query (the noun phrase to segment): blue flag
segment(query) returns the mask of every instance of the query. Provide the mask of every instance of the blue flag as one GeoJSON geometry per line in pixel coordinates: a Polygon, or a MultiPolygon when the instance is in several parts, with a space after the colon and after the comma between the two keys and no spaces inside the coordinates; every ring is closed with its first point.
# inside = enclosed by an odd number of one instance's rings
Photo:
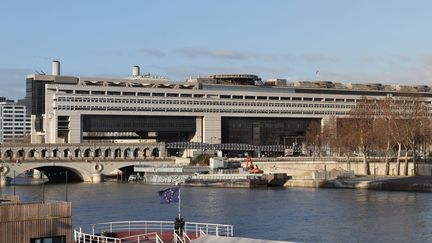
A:
{"type": "Polygon", "coordinates": [[[180,187],[172,187],[158,192],[158,193],[160,197],[160,203],[163,204],[169,204],[173,202],[179,202],[179,195],[180,187]]]}

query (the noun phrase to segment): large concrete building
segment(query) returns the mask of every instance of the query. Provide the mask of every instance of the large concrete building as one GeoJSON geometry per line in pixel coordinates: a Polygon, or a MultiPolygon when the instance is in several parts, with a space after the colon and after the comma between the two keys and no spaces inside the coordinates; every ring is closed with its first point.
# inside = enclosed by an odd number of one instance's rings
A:
{"type": "Polygon", "coordinates": [[[12,143],[23,142],[27,135],[30,135],[30,131],[31,125],[30,120],[30,116],[26,114],[26,106],[22,104],[16,103],[12,100],[8,100],[4,97],[0,97],[0,144],[5,143],[12,143]]]}
{"type": "Polygon", "coordinates": [[[320,121],[331,116],[345,116],[356,104],[357,100],[363,96],[369,96],[381,98],[392,96],[403,96],[409,93],[415,93],[426,98],[428,103],[432,101],[432,92],[430,86],[394,86],[378,84],[345,84],[326,81],[304,81],[288,82],[284,79],[275,79],[264,82],[257,76],[245,74],[212,75],[206,78],[193,78],[181,82],[141,74],[138,66],[133,67],[131,76],[123,79],[113,78],[66,76],[60,75],[60,62],[54,61],[52,75],[35,74],[27,76],[27,94],[26,99],[28,111],[31,115],[32,127],[31,139],[33,143],[74,143],[121,140],[130,141],[138,140],[153,141],[185,141],[211,143],[244,143],[258,145],[290,145],[301,140],[309,123],[314,120],[320,121]]]}

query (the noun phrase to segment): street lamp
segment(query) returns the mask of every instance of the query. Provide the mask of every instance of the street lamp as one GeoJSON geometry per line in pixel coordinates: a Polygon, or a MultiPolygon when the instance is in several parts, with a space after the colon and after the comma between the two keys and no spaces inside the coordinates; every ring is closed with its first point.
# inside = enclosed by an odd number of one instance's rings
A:
{"type": "Polygon", "coordinates": [[[199,147],[201,151],[202,154],[203,152],[203,136],[199,135],[197,137],[198,143],[201,145],[199,147]]]}

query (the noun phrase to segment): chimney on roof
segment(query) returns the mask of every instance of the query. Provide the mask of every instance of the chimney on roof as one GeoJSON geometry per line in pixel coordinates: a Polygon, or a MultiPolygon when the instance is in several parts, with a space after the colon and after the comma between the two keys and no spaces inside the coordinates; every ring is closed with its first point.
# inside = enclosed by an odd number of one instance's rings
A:
{"type": "Polygon", "coordinates": [[[140,76],[140,67],[138,65],[134,65],[136,66],[133,66],[132,71],[132,75],[133,77],[137,77],[140,76]]]}
{"type": "Polygon", "coordinates": [[[55,76],[59,76],[60,74],[60,62],[57,60],[53,60],[52,63],[52,75],[55,76]]]}

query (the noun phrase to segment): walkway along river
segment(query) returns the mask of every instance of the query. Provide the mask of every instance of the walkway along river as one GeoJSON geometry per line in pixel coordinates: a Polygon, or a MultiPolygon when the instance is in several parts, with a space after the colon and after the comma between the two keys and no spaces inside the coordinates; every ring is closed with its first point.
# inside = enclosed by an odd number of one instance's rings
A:
{"type": "MultiPolygon", "coordinates": [[[[428,193],[373,191],[361,190],[313,189],[238,189],[182,187],[182,212],[186,220],[230,224],[234,225],[234,233],[238,236],[304,242],[430,242],[432,238],[432,195],[428,193]]],[[[81,183],[68,185],[68,197],[73,203],[73,225],[81,225],[108,221],[131,220],[173,220],[177,211],[176,205],[160,205],[157,193],[164,186],[158,186],[135,184],[118,184],[114,183],[92,184],[81,183]]],[[[44,191],[46,200],[65,200],[65,184],[48,184],[44,186],[15,186],[15,192],[25,201],[42,201],[44,191]]],[[[14,190],[13,186],[0,189],[3,194],[12,194],[14,190]]]]}

